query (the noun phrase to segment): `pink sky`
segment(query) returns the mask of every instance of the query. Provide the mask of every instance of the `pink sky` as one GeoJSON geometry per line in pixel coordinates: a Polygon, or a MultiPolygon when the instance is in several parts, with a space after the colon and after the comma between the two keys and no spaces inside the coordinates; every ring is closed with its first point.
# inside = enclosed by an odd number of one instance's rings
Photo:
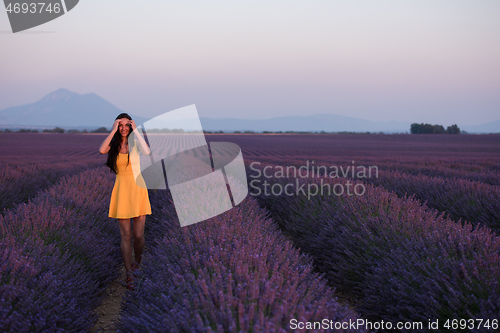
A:
{"type": "Polygon", "coordinates": [[[328,113],[374,120],[391,120],[442,123],[480,124],[500,119],[500,1],[385,1],[250,1],[243,4],[227,1],[214,1],[209,4],[199,1],[169,3],[157,0],[146,2],[85,0],[69,13],[53,21],[22,33],[12,35],[5,10],[0,10],[0,64],[0,108],[30,103],[59,88],[65,88],[80,93],[94,92],[127,112],[150,116],[195,103],[201,117],[268,118],[278,116],[328,113]]]}

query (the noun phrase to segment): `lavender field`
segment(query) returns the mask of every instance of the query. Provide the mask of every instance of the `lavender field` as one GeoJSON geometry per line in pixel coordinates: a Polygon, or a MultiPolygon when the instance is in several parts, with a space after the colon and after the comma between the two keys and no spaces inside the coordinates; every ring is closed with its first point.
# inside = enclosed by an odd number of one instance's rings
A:
{"type": "MultiPolygon", "coordinates": [[[[393,135],[371,134],[279,135],[229,135],[206,134],[207,141],[233,142],[240,146],[244,157],[249,187],[248,197],[233,209],[211,219],[181,229],[169,190],[148,190],[153,214],[146,219],[146,246],[136,289],[116,299],[120,308],[119,317],[111,331],[126,332],[397,332],[497,332],[500,311],[500,135],[393,135]],[[347,323],[363,323],[354,328],[347,323]]],[[[120,234],[116,220],[107,217],[114,177],[104,165],[106,157],[97,151],[105,136],[94,134],[0,133],[2,152],[0,159],[0,332],[94,332],[101,315],[96,310],[105,300],[105,288],[119,278],[123,264],[120,253],[120,234]]]]}

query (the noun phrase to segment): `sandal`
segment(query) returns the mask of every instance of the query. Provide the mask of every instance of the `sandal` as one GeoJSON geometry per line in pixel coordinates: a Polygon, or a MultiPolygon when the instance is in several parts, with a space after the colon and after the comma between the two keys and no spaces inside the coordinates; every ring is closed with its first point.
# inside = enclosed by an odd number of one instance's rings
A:
{"type": "Polygon", "coordinates": [[[134,288],[134,279],[132,275],[132,274],[129,273],[128,272],[126,281],[127,285],[127,289],[132,290],[134,290],[135,286],[134,288]]]}
{"type": "Polygon", "coordinates": [[[137,278],[136,270],[137,271],[139,267],[139,264],[138,263],[134,261],[131,266],[131,270],[130,272],[134,278],[137,278]]]}

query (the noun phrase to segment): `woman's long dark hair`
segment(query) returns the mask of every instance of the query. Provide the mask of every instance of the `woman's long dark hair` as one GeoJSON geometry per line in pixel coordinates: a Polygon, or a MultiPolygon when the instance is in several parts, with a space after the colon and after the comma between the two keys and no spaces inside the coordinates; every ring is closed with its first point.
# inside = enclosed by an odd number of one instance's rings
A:
{"type": "MultiPolygon", "coordinates": [[[[110,149],[108,153],[107,161],[105,165],[109,167],[111,172],[117,174],[118,170],[116,165],[117,157],[119,153],[119,148],[122,140],[121,135],[119,130],[117,130],[114,135],[110,143],[110,149]]],[[[126,113],[122,113],[117,116],[115,120],[125,118],[132,120],[132,118],[126,113]]],[[[128,167],[130,156],[130,152],[131,146],[129,142],[129,150],[127,158],[128,158],[127,163],[128,167]]],[[[127,140],[132,132],[132,128],[130,124],[130,130],[127,136],[127,140]]]]}

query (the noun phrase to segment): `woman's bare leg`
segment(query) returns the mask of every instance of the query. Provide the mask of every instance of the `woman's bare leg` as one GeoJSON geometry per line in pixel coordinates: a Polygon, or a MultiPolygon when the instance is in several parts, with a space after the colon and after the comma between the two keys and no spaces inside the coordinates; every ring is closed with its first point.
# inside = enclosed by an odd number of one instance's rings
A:
{"type": "Polygon", "coordinates": [[[133,218],[133,231],[134,243],[135,261],[139,264],[140,264],[145,243],[144,234],[146,215],[144,215],[133,218]]]}
{"type": "Polygon", "coordinates": [[[124,264],[127,274],[131,269],[132,254],[131,241],[131,236],[132,236],[131,232],[130,219],[118,219],[120,229],[121,239],[121,251],[124,264]]]}

